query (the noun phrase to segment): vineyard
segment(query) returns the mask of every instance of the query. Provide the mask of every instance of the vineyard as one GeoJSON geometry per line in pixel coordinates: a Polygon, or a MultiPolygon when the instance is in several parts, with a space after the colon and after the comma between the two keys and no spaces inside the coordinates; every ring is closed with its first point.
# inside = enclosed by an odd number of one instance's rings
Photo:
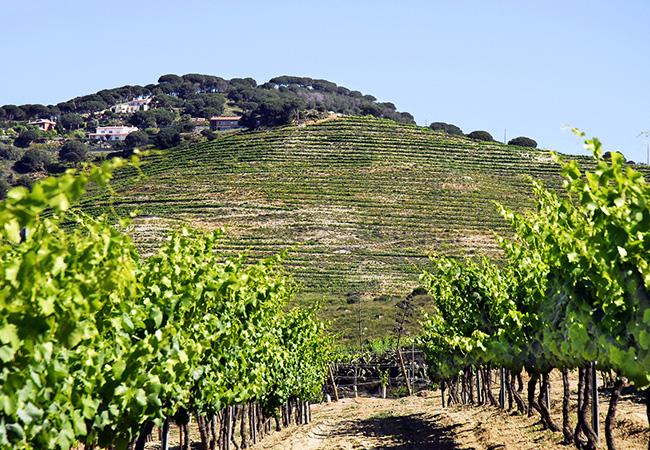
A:
{"type": "Polygon", "coordinates": [[[75,445],[144,449],[145,439],[156,423],[168,432],[170,422],[185,426],[192,417],[201,424],[202,449],[218,439],[224,449],[233,423],[233,407],[250,413],[250,426],[245,419],[240,427],[256,442],[259,431],[270,426],[271,417],[291,423],[291,404],[306,412],[305,402],[321,392],[330,343],[312,309],[284,309],[293,288],[278,269],[282,254],[257,262],[242,257],[225,258],[217,252],[220,232],[200,232],[183,227],[171,233],[156,253],[142,262],[130,237],[122,231],[129,220],[110,225],[103,217],[94,218],[70,210],[90,181],[105,186],[120,160],[80,173],[70,172],[59,178],[51,177],[36,184],[31,192],[17,187],[0,206],[1,239],[0,276],[0,449],[67,449],[75,445]]]}
{"type": "MultiPolygon", "coordinates": [[[[364,339],[382,338],[394,324],[396,298],[402,298],[418,286],[420,270],[428,264],[428,256],[434,252],[461,258],[481,254],[499,258],[502,254],[493,233],[512,234],[511,228],[494,206],[496,201],[516,211],[534,210],[533,191],[528,176],[544,182],[549,188],[560,189],[559,166],[548,151],[477,141],[433,131],[429,129],[367,117],[341,117],[335,120],[267,131],[224,133],[216,140],[188,148],[177,148],[142,159],[142,177],[133,167],[116,173],[114,207],[122,216],[137,211],[129,231],[139,251],[146,255],[154,254],[167,230],[185,221],[201,229],[227,228],[219,246],[224,255],[235,255],[244,251],[261,258],[289,249],[284,265],[301,287],[294,304],[310,304],[325,297],[320,317],[334,321],[346,341],[358,340],[358,326],[347,298],[351,293],[361,298],[364,339]],[[386,295],[394,297],[389,302],[367,301],[386,295]]],[[[94,192],[82,201],[85,210],[93,214],[105,211],[111,194],[94,192]]],[[[585,156],[576,159],[591,165],[585,156]]]]}
{"type": "MultiPolygon", "coordinates": [[[[568,161],[545,152],[470,141],[375,119],[348,118],[267,132],[233,133],[205,145],[125,162],[119,159],[37,182],[33,189],[15,188],[0,206],[0,449],[68,449],[75,446],[141,450],[156,426],[164,449],[168,449],[171,423],[180,426],[179,447],[189,448],[189,421],[198,425],[202,450],[251,446],[271,431],[311,421],[311,402],[340,391],[357,393],[358,386],[397,384],[393,395],[411,394],[411,383],[439,389],[442,407],[495,406],[530,417],[539,414],[542,427],[563,437],[561,443],[583,449],[616,448],[617,406],[626,388],[628,401],[645,404],[650,418],[650,263],[650,184],[617,153],[605,159],[597,138],[585,141],[594,157],[568,161]],[[291,301],[296,289],[293,274],[310,296],[324,287],[326,271],[337,275],[331,290],[357,288],[385,290],[423,285],[428,296],[412,292],[399,302],[398,342],[380,358],[335,353],[334,339],[309,302],[291,301]],[[410,370],[399,350],[404,324],[418,321],[422,330],[411,344],[410,370]],[[604,373],[609,405],[600,437],[596,372],[604,373]],[[562,376],[561,422],[550,399],[552,373],[562,376]],[[387,144],[385,153],[359,149],[387,144]],[[430,253],[427,267],[421,270],[419,262],[430,253]],[[493,391],[495,377],[499,380],[498,401],[493,391]],[[163,225],[147,230],[147,219],[163,225]]],[[[442,429],[419,420],[401,419],[404,425],[428,429],[426,437],[453,447],[442,429]]]]}
{"type": "Polygon", "coordinates": [[[650,187],[639,172],[624,167],[621,154],[613,154],[610,161],[602,159],[600,141],[594,139],[586,141],[594,156],[595,169],[584,171],[575,161],[561,163],[567,195],[562,198],[535,182],[537,212],[521,215],[501,206],[501,212],[517,232],[511,239],[500,239],[508,263],[498,267],[486,258],[461,262],[445,256],[435,257],[432,271],[423,273],[423,279],[435,300],[435,313],[425,318],[423,335],[419,339],[427,357],[431,377],[449,392],[449,403],[460,403],[460,383],[472,402],[475,384],[478,403],[498,404],[491,391],[492,368],[501,367],[501,405],[505,404],[505,394],[521,413],[539,412],[546,428],[563,433],[565,444],[593,450],[599,447],[596,383],[596,368],[611,374],[613,387],[604,429],[608,449],[616,449],[613,434],[618,401],[626,382],[644,391],[646,405],[650,403],[650,333],[650,297],[647,290],[650,277],[647,255],[650,248],[650,187]],[[562,370],[564,389],[561,425],[552,418],[549,409],[549,373],[555,368],[562,370]],[[579,374],[576,427],[571,423],[569,373],[576,368],[579,374]],[[527,403],[522,397],[522,370],[529,374],[527,403]],[[535,398],[536,383],[541,382],[539,397],[535,398]]]}
{"type": "MultiPolygon", "coordinates": [[[[220,249],[233,255],[245,251],[264,256],[291,248],[286,264],[305,292],[336,293],[360,292],[369,294],[392,293],[405,295],[418,285],[419,268],[433,250],[460,257],[479,252],[493,255],[499,251],[492,232],[506,232],[509,228],[492,203],[497,200],[516,210],[533,209],[532,189],[526,175],[560,188],[559,168],[547,151],[502,145],[446,135],[423,128],[370,117],[345,117],[304,126],[291,126],[268,131],[224,133],[217,140],[189,148],[178,148],[142,159],[143,178],[132,169],[116,174],[114,208],[124,215],[138,210],[131,233],[138,248],[149,254],[158,247],[163,230],[180,219],[209,229],[228,227],[220,249]]],[[[108,193],[104,197],[91,195],[81,203],[89,212],[106,205],[108,193]]]]}

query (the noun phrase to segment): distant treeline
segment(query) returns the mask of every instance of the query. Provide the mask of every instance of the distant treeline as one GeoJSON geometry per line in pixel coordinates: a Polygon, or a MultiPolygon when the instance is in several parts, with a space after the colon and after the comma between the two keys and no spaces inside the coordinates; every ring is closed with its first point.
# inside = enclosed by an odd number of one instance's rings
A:
{"type": "Polygon", "coordinates": [[[58,119],[68,114],[84,115],[106,110],[114,105],[135,99],[153,97],[151,108],[172,109],[191,116],[207,118],[223,114],[226,103],[243,115],[246,126],[253,128],[287,123],[305,111],[332,112],[348,115],[372,115],[376,117],[392,119],[399,122],[414,123],[412,114],[397,111],[394,104],[377,102],[375,97],[351,90],[326,80],[287,76],[277,77],[261,85],[251,78],[235,78],[228,80],[213,75],[191,74],[181,75],[168,74],[160,77],[157,84],[127,86],[111,89],[105,89],[93,94],[81,96],[55,105],[28,104],[22,105],[5,105],[0,108],[0,121],[17,121],[36,120],[40,118],[58,119]]]}

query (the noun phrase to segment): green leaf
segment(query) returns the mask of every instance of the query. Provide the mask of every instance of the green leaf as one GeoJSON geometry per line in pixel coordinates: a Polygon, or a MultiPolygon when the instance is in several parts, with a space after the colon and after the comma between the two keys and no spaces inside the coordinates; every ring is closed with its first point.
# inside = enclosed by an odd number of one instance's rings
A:
{"type": "Polygon", "coordinates": [[[20,232],[21,227],[17,220],[14,219],[7,222],[3,226],[5,234],[10,241],[17,243],[21,241],[20,232]]]}
{"type": "Polygon", "coordinates": [[[76,437],[81,437],[86,436],[87,432],[86,422],[79,410],[73,410],[73,426],[74,432],[76,437]]]}
{"type": "Polygon", "coordinates": [[[5,346],[0,346],[0,360],[1,360],[5,363],[7,363],[11,361],[14,357],[15,353],[16,350],[14,348],[7,345],[3,345],[5,346]]]}
{"type": "Polygon", "coordinates": [[[18,404],[15,398],[3,394],[0,398],[0,404],[2,407],[3,412],[4,410],[5,415],[10,416],[16,412],[18,404]]]}
{"type": "Polygon", "coordinates": [[[642,330],[639,335],[639,343],[641,347],[645,350],[649,350],[650,348],[650,334],[646,330],[642,330]]]}
{"type": "Polygon", "coordinates": [[[18,335],[18,331],[17,327],[13,324],[4,324],[0,329],[0,342],[6,344],[10,344],[12,348],[16,349],[20,347],[20,341],[18,335]]]}
{"type": "MultiPolygon", "coordinates": [[[[16,443],[22,441],[25,437],[24,429],[20,424],[14,423],[9,423],[5,425],[7,437],[10,442],[16,443]]],[[[64,447],[67,448],[69,447],[64,447]]]]}

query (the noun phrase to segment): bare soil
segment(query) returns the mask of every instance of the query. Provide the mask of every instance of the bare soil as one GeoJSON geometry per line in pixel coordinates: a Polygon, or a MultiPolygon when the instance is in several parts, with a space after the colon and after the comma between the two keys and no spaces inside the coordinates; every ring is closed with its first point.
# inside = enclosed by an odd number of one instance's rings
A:
{"type": "MultiPolygon", "coordinates": [[[[497,449],[527,450],[555,448],[562,447],[562,434],[543,429],[537,415],[530,418],[494,407],[477,407],[465,405],[441,408],[440,392],[425,391],[419,395],[400,399],[358,398],[343,399],[335,403],[313,405],[312,410],[313,421],[308,425],[294,426],[268,436],[252,449],[279,450],[317,450],[388,449],[492,450],[497,449]]],[[[637,402],[635,395],[627,395],[619,405],[615,433],[619,450],[647,449],[650,434],[644,404],[637,402]]],[[[561,424],[561,383],[556,382],[551,404],[554,418],[561,424]]],[[[605,390],[601,395],[601,448],[605,448],[603,424],[607,410],[608,397],[605,390]]]]}
{"type": "MultiPolygon", "coordinates": [[[[530,418],[515,412],[508,412],[496,407],[464,405],[441,408],[441,391],[421,391],[416,395],[398,399],[383,399],[375,397],[344,398],[337,402],[312,405],[312,422],[307,425],[293,425],[278,432],[273,431],[250,449],[255,450],[341,450],[364,449],[403,450],[431,449],[448,450],[529,450],[576,447],[562,445],[562,432],[554,433],[542,427],[538,413],[530,418]]],[[[634,450],[647,449],[650,435],[644,398],[631,388],[626,387],[619,403],[614,433],[618,450],[634,450]]],[[[561,374],[555,370],[551,375],[551,409],[553,418],[561,425],[562,387],[561,374]]],[[[600,448],[605,450],[604,424],[609,401],[609,389],[600,389],[600,448]]],[[[572,421],[575,428],[576,390],[577,380],[572,375],[572,421]]],[[[192,449],[200,448],[198,430],[193,422],[191,426],[192,449]]],[[[172,425],[170,449],[178,449],[178,428],[172,425]]],[[[155,440],[146,445],[151,450],[160,448],[159,441],[155,440]]],[[[498,399],[498,388],[493,392],[498,399]]]]}

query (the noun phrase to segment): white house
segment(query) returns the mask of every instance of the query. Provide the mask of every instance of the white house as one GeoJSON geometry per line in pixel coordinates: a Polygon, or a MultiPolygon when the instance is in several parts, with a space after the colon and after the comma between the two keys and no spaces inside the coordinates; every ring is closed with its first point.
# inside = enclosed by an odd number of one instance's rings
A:
{"type": "Polygon", "coordinates": [[[91,139],[103,139],[109,141],[124,141],[129,134],[133,132],[138,131],[138,127],[118,126],[109,126],[105,127],[97,127],[95,133],[90,133],[89,135],[91,139]]]}
{"type": "Polygon", "coordinates": [[[152,98],[146,98],[144,99],[136,99],[126,102],[111,106],[110,110],[116,113],[133,113],[137,111],[147,111],[149,108],[149,104],[152,100],[152,98]]]}

